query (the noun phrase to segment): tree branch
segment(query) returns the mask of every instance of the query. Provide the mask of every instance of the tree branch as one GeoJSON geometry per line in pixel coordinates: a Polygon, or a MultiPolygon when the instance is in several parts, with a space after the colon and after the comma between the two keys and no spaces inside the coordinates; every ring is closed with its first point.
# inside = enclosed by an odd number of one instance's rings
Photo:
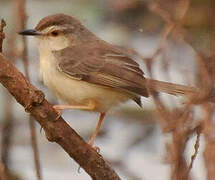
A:
{"type": "Polygon", "coordinates": [[[63,119],[62,116],[58,118],[58,114],[48,102],[45,98],[43,93],[30,84],[24,76],[16,69],[14,65],[9,62],[1,53],[0,56],[0,82],[14,97],[17,101],[19,103],[24,107],[27,112],[29,112],[42,127],[46,134],[47,139],[52,142],[56,142],[91,176],[93,180],[121,180],[118,176],[114,171],[103,158],[82,139],[63,119]]]}

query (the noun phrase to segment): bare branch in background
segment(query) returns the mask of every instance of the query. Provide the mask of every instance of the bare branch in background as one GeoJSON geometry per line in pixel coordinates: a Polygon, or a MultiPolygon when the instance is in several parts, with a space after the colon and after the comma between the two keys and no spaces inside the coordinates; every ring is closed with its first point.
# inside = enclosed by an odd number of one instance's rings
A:
{"type": "MultiPolygon", "coordinates": [[[[198,131],[197,136],[197,141],[195,145],[195,153],[191,158],[191,162],[189,166],[188,166],[184,156],[184,152],[187,142],[192,134],[198,130],[196,130],[200,125],[195,123],[195,119],[193,117],[193,103],[196,103],[195,98],[204,101],[206,96],[205,93],[200,96],[205,98],[189,97],[187,104],[182,108],[176,108],[170,111],[159,96],[159,95],[152,92],[152,96],[154,101],[156,105],[157,116],[158,122],[160,126],[164,133],[167,132],[172,134],[172,142],[168,144],[168,155],[170,155],[168,158],[172,168],[171,179],[174,180],[186,180],[190,179],[189,174],[193,164],[193,162],[197,155],[199,144],[200,131],[198,131]]],[[[165,23],[164,29],[161,34],[158,46],[153,55],[150,57],[148,62],[146,61],[151,77],[152,75],[153,77],[151,64],[157,56],[163,52],[165,44],[170,34],[177,35],[179,40],[183,39],[183,35],[184,31],[182,31],[181,24],[189,8],[190,0],[178,0],[174,1],[174,9],[173,6],[166,7],[162,7],[162,1],[158,0],[157,2],[153,2],[149,1],[148,6],[151,11],[161,17],[165,23]],[[168,8],[173,8],[169,12],[168,8]]],[[[168,64],[165,64],[164,68],[168,68],[168,64]]],[[[167,6],[169,5],[163,4],[163,6],[167,6]]]]}
{"type": "MultiPolygon", "coordinates": [[[[7,170],[7,176],[9,177],[14,174],[13,173],[10,162],[11,158],[12,140],[14,132],[14,125],[15,119],[13,116],[13,101],[11,95],[7,92],[5,90],[4,95],[3,105],[4,109],[4,117],[2,125],[2,132],[1,151],[1,158],[3,163],[4,163],[7,170]]],[[[17,21],[15,17],[13,20],[13,27],[10,31],[7,36],[7,40],[5,43],[5,49],[4,54],[10,59],[12,63],[16,63],[15,62],[17,58],[17,31],[16,33],[17,25],[17,21]]],[[[11,8],[12,16],[16,16],[14,9],[14,7],[11,8]]]]}
{"type": "MultiPolygon", "coordinates": [[[[39,154],[39,152],[37,142],[36,132],[35,123],[33,119],[33,117],[29,117],[29,125],[31,134],[31,141],[34,157],[35,166],[36,170],[37,180],[41,180],[42,178],[40,167],[39,154]]],[[[18,20],[20,28],[19,30],[24,30],[26,27],[27,17],[25,5],[25,0],[17,0],[17,6],[18,20]]],[[[21,54],[21,59],[22,57],[25,73],[26,77],[30,82],[29,69],[29,64],[28,55],[27,50],[28,52],[27,45],[27,40],[25,36],[22,36],[23,50],[21,54]]]]}
{"type": "Polygon", "coordinates": [[[44,94],[38,90],[32,85],[27,80],[3,55],[0,55],[0,81],[5,88],[12,94],[19,104],[20,103],[24,108],[28,112],[29,112],[42,127],[46,134],[47,139],[52,142],[55,142],[61,146],[94,180],[121,180],[118,176],[110,166],[103,159],[101,155],[100,155],[83,140],[63,119],[62,117],[58,117],[58,113],[54,109],[50,103],[44,98],[44,94]]]}
{"type": "Polygon", "coordinates": [[[191,157],[191,161],[188,168],[188,173],[189,175],[190,171],[192,168],[194,162],[198,153],[200,142],[200,137],[202,129],[202,127],[201,126],[197,126],[196,129],[196,141],[194,147],[194,153],[191,157]]]}
{"type": "Polygon", "coordinates": [[[203,131],[206,143],[204,153],[205,163],[207,171],[207,180],[214,180],[215,174],[215,168],[214,164],[215,156],[215,143],[214,138],[215,128],[213,116],[214,111],[215,107],[214,104],[208,104],[210,103],[203,105],[205,116],[205,118],[203,122],[204,123],[204,127],[203,131]]]}
{"type": "Polygon", "coordinates": [[[4,37],[5,39],[5,35],[3,31],[3,30],[6,25],[6,23],[4,19],[1,19],[0,30],[0,52],[2,52],[3,43],[4,37]]]}
{"type": "MultiPolygon", "coordinates": [[[[1,180],[5,180],[9,179],[7,177],[7,168],[4,161],[3,162],[3,158],[1,155],[0,164],[0,178],[1,180]]],[[[1,20],[0,29],[0,53],[2,53],[2,51],[3,41],[5,37],[4,32],[4,28],[6,25],[6,21],[5,23],[4,19],[1,20]]]]}
{"type": "Polygon", "coordinates": [[[6,170],[7,172],[7,170],[4,164],[0,161],[0,179],[3,180],[8,180],[6,170]]]}

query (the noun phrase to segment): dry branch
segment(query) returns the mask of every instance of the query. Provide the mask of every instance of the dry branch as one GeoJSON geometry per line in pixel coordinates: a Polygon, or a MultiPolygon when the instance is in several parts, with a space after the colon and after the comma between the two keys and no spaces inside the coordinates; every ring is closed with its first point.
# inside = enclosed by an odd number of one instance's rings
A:
{"type": "Polygon", "coordinates": [[[58,118],[58,114],[48,102],[44,97],[44,94],[29,83],[25,77],[0,53],[0,82],[14,97],[17,101],[19,103],[24,107],[27,112],[29,112],[42,127],[46,134],[47,139],[52,142],[55,142],[61,146],[94,180],[118,180],[120,179],[114,171],[104,159],[81,138],[63,119],[62,116],[58,118]]]}
{"type": "MultiPolygon", "coordinates": [[[[7,152],[9,151],[4,151],[8,148],[7,147],[3,149],[2,152],[0,161],[0,179],[2,180],[6,180],[8,179],[7,174],[7,160],[2,158],[5,156],[2,156],[3,155],[7,154],[6,155],[6,156],[8,155],[7,152]]],[[[6,21],[5,23],[4,19],[1,20],[0,29],[0,53],[2,53],[2,49],[3,41],[5,37],[4,30],[5,25],[6,27],[6,21]]],[[[4,136],[5,134],[3,133],[2,142],[3,145],[6,145],[4,144],[6,139],[7,142],[9,141],[7,141],[8,139],[3,137],[6,137],[4,136]]],[[[3,126],[3,130],[4,133],[5,128],[6,127],[8,126],[3,126]]],[[[5,144],[8,145],[7,143],[5,144]]]]}
{"type": "Polygon", "coordinates": [[[194,147],[194,153],[191,157],[191,161],[188,168],[188,175],[191,170],[194,162],[197,156],[200,144],[200,137],[202,129],[201,125],[200,125],[195,128],[196,130],[196,141],[194,147]]]}
{"type": "Polygon", "coordinates": [[[0,160],[0,179],[3,180],[8,180],[6,171],[7,171],[5,166],[0,160]]]}
{"type": "Polygon", "coordinates": [[[6,23],[4,19],[1,20],[0,29],[0,52],[2,52],[3,43],[4,37],[5,39],[5,35],[3,31],[3,30],[6,25],[6,23]]]}
{"type": "MultiPolygon", "coordinates": [[[[153,99],[156,105],[156,109],[158,116],[157,120],[163,132],[171,133],[172,137],[172,142],[168,146],[168,158],[171,165],[171,179],[176,180],[187,180],[192,178],[189,175],[190,169],[192,168],[193,162],[197,154],[198,147],[198,143],[196,144],[195,149],[195,153],[192,157],[190,167],[185,160],[184,153],[187,142],[192,134],[196,131],[196,127],[192,111],[194,103],[200,103],[208,97],[205,93],[194,97],[189,97],[186,105],[182,108],[176,108],[171,111],[169,109],[161,99],[158,94],[152,93],[153,99]]],[[[149,58],[148,58],[146,63],[151,77],[153,78],[152,69],[152,64],[156,57],[163,54],[165,49],[164,49],[168,39],[174,36],[177,41],[183,39],[184,32],[181,24],[189,8],[190,0],[183,0],[169,1],[165,4],[162,0],[155,1],[149,1],[148,5],[150,10],[155,14],[159,15],[163,20],[165,24],[164,28],[161,34],[158,46],[153,55],[149,58]],[[171,4],[171,6],[168,5],[171,4]]],[[[168,65],[163,62],[163,67],[168,69],[168,65]]],[[[199,142],[199,136],[198,134],[197,142],[199,142]]]]}
{"type": "Polygon", "coordinates": [[[215,176],[215,168],[214,164],[215,156],[215,144],[214,135],[215,129],[214,120],[213,116],[215,107],[214,104],[206,103],[203,107],[205,118],[203,122],[204,123],[203,127],[203,132],[206,144],[205,145],[204,156],[205,164],[207,172],[207,180],[213,180],[215,176]]]}

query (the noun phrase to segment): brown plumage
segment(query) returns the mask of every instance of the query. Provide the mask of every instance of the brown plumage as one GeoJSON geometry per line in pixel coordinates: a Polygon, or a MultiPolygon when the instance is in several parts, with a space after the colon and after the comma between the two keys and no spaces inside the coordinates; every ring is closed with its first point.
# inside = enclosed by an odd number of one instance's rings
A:
{"type": "Polygon", "coordinates": [[[112,50],[104,45],[102,46],[94,47],[95,44],[87,44],[88,48],[85,48],[84,45],[70,48],[66,48],[59,51],[55,51],[54,54],[59,62],[59,67],[61,71],[69,75],[79,79],[87,82],[109,87],[113,88],[117,88],[131,93],[143,96],[148,97],[147,89],[143,86],[145,78],[144,79],[143,73],[138,64],[134,61],[125,55],[120,53],[117,49],[112,50]],[[83,49],[87,49],[84,52],[83,49]]]}
{"type": "Polygon", "coordinates": [[[131,99],[141,106],[140,96],[148,97],[150,91],[163,92],[175,95],[187,95],[199,92],[196,88],[159,81],[145,78],[143,72],[136,61],[136,53],[133,51],[127,51],[106,42],[100,39],[88,30],[77,20],[70,16],[62,14],[55,14],[44,18],[39,22],[35,29],[19,32],[23,35],[34,35],[37,37],[40,56],[40,74],[44,84],[48,86],[57,97],[69,105],[58,105],[54,107],[57,109],[77,109],[95,111],[100,112],[101,114],[96,130],[89,144],[92,145],[105,114],[109,109],[131,99]]]}
{"type": "Polygon", "coordinates": [[[54,14],[56,15],[51,15],[44,18],[39,22],[35,28],[36,30],[41,31],[46,28],[54,25],[57,26],[69,24],[72,25],[77,26],[81,25],[80,21],[79,21],[76,19],[70,16],[63,14],[54,14]]]}

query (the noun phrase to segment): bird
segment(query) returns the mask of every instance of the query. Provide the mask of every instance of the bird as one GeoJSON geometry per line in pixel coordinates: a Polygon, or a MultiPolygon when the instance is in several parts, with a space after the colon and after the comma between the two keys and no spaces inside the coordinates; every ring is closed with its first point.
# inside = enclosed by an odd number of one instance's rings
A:
{"type": "Polygon", "coordinates": [[[175,95],[189,95],[197,92],[196,88],[188,86],[175,84],[151,79],[145,77],[144,73],[137,62],[134,53],[123,50],[117,46],[103,40],[98,37],[84,26],[79,20],[69,15],[61,13],[47,16],[41,19],[34,29],[27,29],[19,32],[20,35],[33,36],[36,38],[39,52],[40,62],[40,77],[44,83],[60,101],[60,104],[53,106],[60,114],[62,110],[69,109],[73,109],[96,112],[100,113],[98,122],[91,138],[88,144],[92,147],[97,136],[103,120],[107,112],[111,109],[130,100],[134,101],[140,106],[142,106],[141,97],[148,98],[152,91],[157,92],[162,92],[175,95]]]}

